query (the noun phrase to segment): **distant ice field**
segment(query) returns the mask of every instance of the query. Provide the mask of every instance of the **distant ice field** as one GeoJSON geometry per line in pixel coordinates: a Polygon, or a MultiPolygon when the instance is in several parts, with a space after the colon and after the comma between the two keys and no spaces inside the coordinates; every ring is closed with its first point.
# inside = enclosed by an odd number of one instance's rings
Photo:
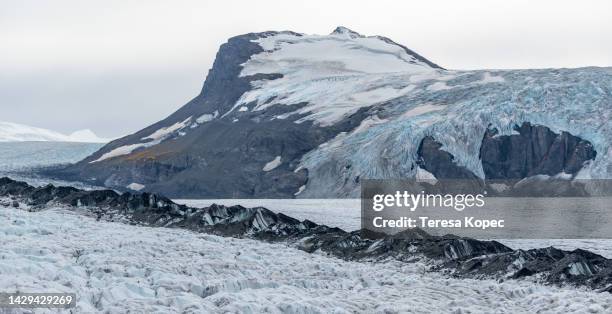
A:
{"type": "Polygon", "coordinates": [[[89,189],[94,187],[81,183],[47,179],[43,178],[31,171],[35,168],[45,167],[77,162],[101,148],[105,144],[95,143],[57,142],[47,142],[33,141],[31,142],[0,142],[0,177],[7,176],[17,180],[25,181],[34,186],[42,186],[51,183],[57,185],[71,185],[78,188],[89,189]]]}
{"type": "Polygon", "coordinates": [[[101,148],[104,144],[94,143],[56,142],[0,142],[0,172],[10,172],[27,170],[33,167],[48,166],[59,164],[72,163],[77,162],[101,148]]]}

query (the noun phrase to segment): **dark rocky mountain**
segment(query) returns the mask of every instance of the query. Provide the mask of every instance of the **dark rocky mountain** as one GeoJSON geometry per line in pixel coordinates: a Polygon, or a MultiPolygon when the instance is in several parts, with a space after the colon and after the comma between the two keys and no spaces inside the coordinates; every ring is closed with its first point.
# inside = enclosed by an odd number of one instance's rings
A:
{"type": "Polygon", "coordinates": [[[221,46],[200,94],[172,115],[142,130],[112,142],[77,164],[48,172],[51,176],[118,189],[156,192],[176,198],[281,198],[304,197],[356,197],[359,193],[359,180],[365,178],[414,178],[419,171],[426,171],[439,178],[520,179],[536,175],[608,178],[612,170],[607,158],[612,130],[609,120],[612,95],[612,70],[604,68],[497,71],[453,71],[444,69],[405,47],[379,35],[367,37],[340,26],[328,36],[307,35],[291,32],[264,32],[235,36],[221,46]]]}

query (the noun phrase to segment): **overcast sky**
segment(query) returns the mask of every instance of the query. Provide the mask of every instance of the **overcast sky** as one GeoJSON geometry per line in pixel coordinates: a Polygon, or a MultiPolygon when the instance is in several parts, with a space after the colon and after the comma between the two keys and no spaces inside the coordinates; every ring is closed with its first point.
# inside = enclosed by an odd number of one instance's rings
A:
{"type": "Polygon", "coordinates": [[[52,1],[0,0],[0,120],[47,128],[67,133],[88,127],[101,136],[116,137],[138,130],[168,115],[198,94],[219,45],[232,35],[269,30],[289,30],[312,34],[327,34],[340,24],[366,35],[383,35],[403,44],[443,67],[452,69],[577,67],[584,66],[612,66],[612,1],[579,0],[573,1],[548,0],[460,1],[331,1],[274,1],[270,0],[242,1],[229,0],[203,1],[56,0],[52,1]]]}

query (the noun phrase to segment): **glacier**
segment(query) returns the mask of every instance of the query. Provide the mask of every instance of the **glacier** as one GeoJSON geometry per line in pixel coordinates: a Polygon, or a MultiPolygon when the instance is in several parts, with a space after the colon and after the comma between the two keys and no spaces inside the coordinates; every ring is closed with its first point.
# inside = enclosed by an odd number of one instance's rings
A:
{"type": "Polygon", "coordinates": [[[585,68],[558,70],[559,74],[551,77],[549,70],[499,71],[494,72],[495,77],[502,77],[505,81],[486,79],[491,71],[456,72],[456,78],[445,82],[453,88],[430,91],[428,87],[440,82],[434,79],[422,82],[410,93],[392,100],[375,117],[379,119],[385,119],[386,123],[370,125],[366,128],[361,128],[333,140],[333,145],[322,146],[305,155],[300,166],[309,170],[310,181],[302,196],[356,196],[357,184],[346,185],[358,176],[368,178],[410,178],[416,176],[416,152],[423,136],[431,136],[443,145],[442,149],[452,154],[457,164],[466,168],[483,179],[484,174],[479,156],[481,140],[487,128],[495,128],[500,131],[499,135],[512,135],[514,126],[527,122],[548,127],[556,132],[565,131],[591,142],[598,154],[594,161],[581,171],[581,178],[607,179],[612,177],[612,149],[612,126],[610,122],[612,98],[612,69],[585,68]],[[339,177],[328,173],[342,173],[339,177]],[[349,169],[341,165],[352,165],[349,169]]]}
{"type": "MultiPolygon", "coordinates": [[[[79,292],[75,311],[81,313],[103,312],[216,313],[399,313],[419,309],[419,313],[487,313],[492,307],[511,313],[538,312],[542,313],[577,312],[604,313],[611,311],[612,295],[577,288],[546,286],[523,280],[497,281],[493,280],[457,279],[438,272],[427,272],[428,265],[419,262],[411,263],[390,260],[373,262],[350,262],[319,254],[311,254],[290,248],[283,244],[273,244],[247,239],[226,238],[177,229],[155,228],[101,221],[82,213],[56,208],[33,212],[0,206],[0,219],[7,222],[0,226],[0,270],[2,291],[36,291],[79,292]]],[[[34,313],[56,313],[51,310],[39,309],[34,313]]]]}

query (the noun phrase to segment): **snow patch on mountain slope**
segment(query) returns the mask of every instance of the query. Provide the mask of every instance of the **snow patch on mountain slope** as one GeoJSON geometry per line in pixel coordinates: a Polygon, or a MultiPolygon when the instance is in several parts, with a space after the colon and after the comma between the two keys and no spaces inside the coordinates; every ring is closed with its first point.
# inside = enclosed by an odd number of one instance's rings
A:
{"type": "Polygon", "coordinates": [[[182,122],[178,122],[168,127],[164,127],[157,130],[151,134],[147,136],[142,138],[141,140],[150,140],[152,141],[121,146],[114,149],[104,154],[97,159],[89,162],[90,164],[95,163],[109,159],[130,154],[137,149],[151,147],[157,145],[176,134],[178,135],[182,134],[180,132],[188,126],[190,121],[191,121],[192,117],[189,117],[182,122]]]}
{"type": "Polygon", "coordinates": [[[158,144],[160,142],[154,141],[152,142],[146,143],[142,143],[127,145],[122,146],[114,149],[109,152],[104,154],[99,158],[90,162],[90,163],[94,163],[102,161],[108,159],[121,156],[130,154],[133,151],[139,148],[146,147],[158,144]]]}
{"type": "Polygon", "coordinates": [[[431,67],[420,61],[406,52],[404,48],[384,41],[377,37],[359,37],[342,34],[320,35],[297,35],[285,33],[280,33],[276,35],[262,38],[255,41],[266,51],[253,57],[247,63],[242,75],[251,75],[257,73],[285,73],[293,72],[287,68],[294,68],[305,64],[309,66],[314,65],[321,65],[314,72],[310,72],[312,76],[358,72],[363,73],[421,72],[431,71],[431,67]]]}
{"type": "Polygon", "coordinates": [[[187,125],[191,119],[191,117],[190,117],[181,122],[178,122],[168,127],[161,128],[150,135],[142,138],[142,140],[145,140],[150,139],[156,141],[160,141],[168,137],[175,132],[184,129],[187,125]]]}
{"type": "Polygon", "coordinates": [[[104,139],[97,136],[90,130],[80,130],[68,135],[46,129],[38,128],[25,125],[7,122],[0,122],[0,142],[12,142],[35,141],[67,142],[99,143],[105,143],[111,141],[108,139],[104,139]]]}
{"type": "MultiPolygon", "coordinates": [[[[210,114],[204,114],[197,118],[196,121],[197,124],[200,124],[214,120],[219,114],[218,110],[215,110],[214,113],[210,114]]],[[[191,126],[193,127],[197,127],[196,123],[191,126]]]]}
{"type": "Polygon", "coordinates": [[[313,120],[322,125],[333,124],[362,107],[396,98],[409,92],[414,88],[410,83],[419,79],[410,80],[410,76],[427,73],[426,77],[436,77],[442,75],[440,70],[434,68],[407,52],[405,48],[376,36],[365,37],[352,32],[335,32],[328,36],[312,35],[299,35],[283,33],[255,40],[265,51],[253,56],[243,66],[241,76],[246,76],[263,73],[279,73],[283,75],[281,79],[257,81],[253,83],[254,89],[243,94],[232,110],[252,102],[257,103],[252,111],[260,111],[278,104],[294,104],[304,102],[309,104],[293,113],[298,114],[308,113],[307,117],[298,122],[313,120]]]}
{"type": "MultiPolygon", "coordinates": [[[[318,254],[310,254],[279,244],[271,244],[245,239],[225,238],[175,229],[139,227],[117,223],[97,222],[92,218],[60,209],[33,212],[0,207],[0,220],[7,222],[0,225],[0,277],[0,290],[29,292],[48,291],[77,293],[76,313],[106,312],[113,313],[263,313],[399,313],[418,311],[422,313],[489,313],[492,308],[510,313],[536,312],[541,313],[579,312],[604,313],[610,310],[612,295],[580,289],[542,286],[526,281],[509,280],[502,283],[490,280],[454,279],[439,273],[426,272],[427,265],[392,261],[369,263],[348,262],[318,254]]],[[[53,313],[46,309],[35,313],[53,313]]]]}
{"type": "Polygon", "coordinates": [[[281,156],[276,156],[273,160],[265,164],[262,170],[266,172],[270,171],[276,168],[281,165],[282,161],[281,160],[281,156]]]}
{"type": "Polygon", "coordinates": [[[294,196],[296,196],[300,194],[305,190],[306,186],[304,185],[302,185],[302,187],[301,185],[296,193],[294,193],[294,196]]]}

